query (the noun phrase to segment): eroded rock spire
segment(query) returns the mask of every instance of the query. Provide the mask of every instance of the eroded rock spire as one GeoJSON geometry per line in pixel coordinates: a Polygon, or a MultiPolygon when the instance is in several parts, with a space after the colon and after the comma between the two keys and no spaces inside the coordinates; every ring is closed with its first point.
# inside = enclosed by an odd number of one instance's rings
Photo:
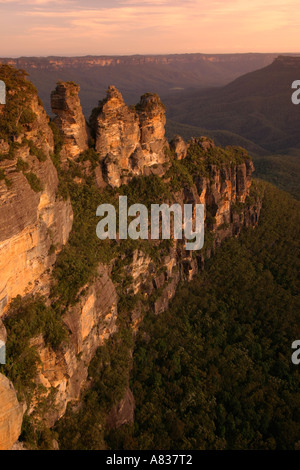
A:
{"type": "Polygon", "coordinates": [[[53,113],[57,115],[54,121],[58,127],[64,139],[64,150],[62,153],[62,159],[71,158],[75,158],[88,149],[88,130],[80,102],[78,94],[80,90],[79,86],[72,82],[64,82],[60,81],[57,85],[56,89],[51,93],[51,105],[53,113]]]}

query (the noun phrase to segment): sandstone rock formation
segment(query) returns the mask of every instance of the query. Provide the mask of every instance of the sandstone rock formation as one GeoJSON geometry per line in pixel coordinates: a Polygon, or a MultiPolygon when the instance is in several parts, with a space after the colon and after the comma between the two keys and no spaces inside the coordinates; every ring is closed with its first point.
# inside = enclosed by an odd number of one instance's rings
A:
{"type": "Polygon", "coordinates": [[[213,140],[212,139],[205,136],[201,136],[203,137],[194,138],[190,139],[189,144],[189,145],[196,144],[203,148],[206,152],[207,151],[210,149],[216,148],[213,140]]]}
{"type": "Polygon", "coordinates": [[[170,148],[174,153],[177,159],[180,160],[184,159],[187,155],[188,146],[182,138],[181,136],[177,135],[172,139],[172,141],[170,143],[170,148]]]}
{"type": "Polygon", "coordinates": [[[209,178],[200,176],[197,178],[196,185],[201,203],[205,204],[210,216],[215,219],[211,228],[216,229],[225,224],[232,233],[233,228],[231,216],[232,212],[232,206],[237,202],[244,203],[249,193],[251,182],[251,177],[254,167],[251,160],[246,160],[244,163],[232,166],[228,165],[224,165],[220,167],[216,165],[211,165],[209,178]]]}
{"type": "Polygon", "coordinates": [[[51,93],[51,105],[53,113],[57,115],[54,121],[57,125],[63,137],[64,143],[64,151],[62,155],[62,159],[75,158],[88,149],[88,130],[78,95],[80,88],[79,86],[72,82],[64,82],[60,81],[57,85],[56,89],[51,93]]]}
{"type": "Polygon", "coordinates": [[[168,145],[165,135],[165,110],[158,96],[154,94],[147,94],[142,96],[139,104],[135,107],[127,107],[120,92],[114,87],[110,85],[106,97],[92,113],[90,123],[95,135],[95,148],[103,162],[106,180],[112,186],[118,186],[129,181],[132,176],[146,174],[149,169],[156,170],[160,165],[159,171],[163,173],[162,164],[166,162],[165,149],[168,145]]]}
{"type": "MultiPolygon", "coordinates": [[[[45,388],[44,397],[50,396],[52,390],[55,390],[54,406],[45,417],[49,425],[53,425],[65,412],[68,402],[79,399],[81,390],[87,379],[89,363],[93,358],[98,347],[116,331],[117,307],[117,296],[115,288],[110,278],[107,267],[99,265],[97,278],[91,285],[87,286],[87,291],[79,303],[65,314],[64,321],[70,333],[68,344],[64,344],[55,351],[45,344],[42,335],[33,339],[31,343],[37,350],[41,360],[36,380],[37,384],[42,384],[45,388]]],[[[29,414],[33,412],[36,406],[33,401],[29,414]]]]}
{"type": "Polygon", "coordinates": [[[6,305],[15,296],[47,288],[49,283],[45,278],[47,270],[51,268],[55,261],[57,253],[66,242],[71,231],[73,215],[70,202],[57,197],[58,179],[57,172],[51,160],[50,155],[54,150],[53,137],[46,114],[35,93],[30,99],[29,110],[32,122],[24,125],[14,144],[4,140],[0,141],[0,170],[6,179],[0,179],[0,316],[2,315],[6,305]],[[11,155],[5,156],[9,150],[11,155]]]}
{"type": "Polygon", "coordinates": [[[23,415],[23,407],[19,403],[14,389],[12,384],[4,375],[0,374],[0,450],[10,450],[17,440],[20,434],[23,415]]]}
{"type": "Polygon", "coordinates": [[[6,329],[0,317],[0,341],[3,341],[1,342],[6,343],[7,335],[6,329]]]}
{"type": "Polygon", "coordinates": [[[143,152],[145,156],[145,165],[150,166],[154,164],[162,164],[167,160],[164,154],[165,147],[169,147],[167,140],[165,138],[165,125],[166,123],[165,108],[157,94],[146,93],[141,98],[137,106],[140,125],[141,135],[140,141],[143,152]]]}

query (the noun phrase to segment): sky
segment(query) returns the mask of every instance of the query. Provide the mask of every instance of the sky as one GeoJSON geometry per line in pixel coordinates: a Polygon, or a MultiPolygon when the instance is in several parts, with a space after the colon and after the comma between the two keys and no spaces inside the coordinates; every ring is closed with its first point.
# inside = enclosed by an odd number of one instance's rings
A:
{"type": "Polygon", "coordinates": [[[283,52],[299,52],[300,21],[299,0],[104,0],[0,0],[0,57],[65,55],[69,56],[84,55],[119,55],[142,54],[192,53],[283,52]]]}

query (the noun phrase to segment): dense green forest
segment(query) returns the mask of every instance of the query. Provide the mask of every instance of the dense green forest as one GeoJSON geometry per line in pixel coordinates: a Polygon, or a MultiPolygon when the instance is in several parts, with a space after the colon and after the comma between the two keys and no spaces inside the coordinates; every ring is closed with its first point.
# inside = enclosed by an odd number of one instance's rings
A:
{"type": "MultiPolygon", "coordinates": [[[[181,288],[170,310],[158,319],[148,318],[140,334],[134,357],[134,368],[132,384],[136,401],[136,422],[133,434],[138,448],[173,449],[293,449],[299,445],[300,436],[299,411],[300,401],[299,384],[300,377],[298,368],[291,363],[291,342],[299,336],[299,221],[299,205],[287,195],[266,184],[263,210],[260,227],[248,230],[237,240],[230,240],[222,247],[201,276],[195,281],[181,288]]],[[[120,445],[121,441],[114,435],[114,445],[120,445]]]]}
{"type": "Polygon", "coordinates": [[[208,265],[206,271],[191,283],[182,286],[170,310],[158,318],[148,316],[140,333],[135,350],[132,385],[136,402],[135,429],[120,430],[111,437],[111,446],[116,447],[151,449],[297,449],[300,443],[300,371],[291,361],[291,343],[300,335],[299,310],[299,205],[291,197],[265,183],[265,195],[261,223],[258,228],[245,231],[239,240],[228,240],[208,265]]]}
{"type": "Polygon", "coordinates": [[[293,149],[286,155],[279,155],[252,156],[255,167],[255,176],[259,177],[276,185],[277,187],[286,191],[293,195],[296,199],[300,200],[300,153],[299,149],[293,149]]]}
{"type": "Polygon", "coordinates": [[[299,57],[289,58],[281,57],[268,66],[241,76],[224,87],[201,91],[189,90],[183,91],[176,96],[170,96],[163,100],[168,110],[167,115],[168,119],[185,124],[209,130],[228,131],[243,138],[251,141],[264,149],[273,153],[281,152],[286,153],[290,148],[295,147],[299,148],[299,109],[291,102],[291,85],[299,73],[300,65],[299,57]]]}
{"type": "Polygon", "coordinates": [[[165,449],[294,449],[300,448],[300,376],[298,367],[291,363],[291,343],[300,337],[299,306],[299,234],[300,220],[299,203],[290,196],[267,183],[260,183],[264,191],[264,200],[260,224],[257,228],[245,230],[239,238],[228,240],[208,263],[205,271],[189,284],[182,285],[169,310],[160,316],[148,313],[138,334],[134,351],[131,384],[136,403],[135,422],[132,426],[126,425],[115,431],[105,431],[99,422],[120,390],[129,364],[128,351],[119,350],[117,338],[111,340],[91,365],[90,372],[94,385],[87,393],[80,411],[69,411],[58,427],[60,448],[165,449]],[[103,386],[103,376],[108,379],[103,386]]]}

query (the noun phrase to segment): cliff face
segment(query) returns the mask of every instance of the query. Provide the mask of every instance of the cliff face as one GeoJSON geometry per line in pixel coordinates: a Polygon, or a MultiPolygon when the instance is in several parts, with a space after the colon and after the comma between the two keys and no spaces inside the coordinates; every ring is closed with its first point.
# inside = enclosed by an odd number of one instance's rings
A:
{"type": "MultiPolygon", "coordinates": [[[[46,114],[36,92],[25,79],[24,75],[4,67],[0,71],[1,78],[7,83],[7,104],[0,108],[0,274],[0,317],[4,315],[12,298],[33,292],[49,292],[49,276],[57,254],[66,242],[72,227],[73,214],[70,201],[64,201],[57,195],[58,183],[58,176],[50,157],[54,150],[53,137],[46,114]]],[[[0,392],[0,448],[10,448],[17,439],[20,432],[23,413],[20,409],[12,384],[1,375],[0,392]]],[[[6,339],[6,333],[1,321],[1,335],[6,339]]]]}
{"type": "MultiPolygon", "coordinates": [[[[206,230],[210,232],[211,243],[198,252],[186,251],[181,242],[173,239],[173,244],[168,253],[160,258],[159,264],[153,266],[151,258],[141,251],[135,250],[132,261],[125,272],[132,278],[131,288],[134,294],[143,293],[146,299],[154,295],[153,309],[156,314],[164,312],[168,307],[176,292],[177,287],[180,281],[191,281],[193,277],[204,269],[206,259],[210,258],[215,251],[226,238],[238,235],[243,227],[254,227],[258,224],[261,207],[261,202],[256,199],[252,204],[244,204],[250,192],[251,182],[251,176],[254,169],[251,160],[247,160],[243,163],[238,165],[225,165],[221,168],[211,164],[208,177],[199,177],[195,187],[185,188],[176,193],[175,200],[183,208],[184,204],[205,204],[206,230]]],[[[133,328],[137,328],[141,319],[139,307],[132,314],[133,328]]]]}
{"type": "Polygon", "coordinates": [[[22,407],[18,402],[15,391],[12,384],[4,375],[0,374],[0,450],[10,450],[20,435],[23,415],[23,411],[22,407]]]}
{"type": "MultiPolygon", "coordinates": [[[[3,136],[0,142],[0,317],[8,302],[15,296],[48,288],[47,271],[55,262],[56,254],[66,242],[72,227],[72,220],[73,216],[70,202],[64,201],[57,196],[58,179],[56,170],[49,155],[53,152],[53,137],[45,111],[39,101],[35,92],[30,93],[26,90],[26,107],[23,111],[23,117],[19,118],[17,132],[13,136],[13,142],[10,136],[3,136]]],[[[8,106],[14,106],[18,91],[8,86],[8,106]]],[[[3,106],[2,115],[3,119],[7,119],[3,106]]]]}
{"type": "Polygon", "coordinates": [[[196,181],[196,185],[199,196],[200,203],[204,204],[209,211],[210,215],[215,218],[213,228],[216,229],[225,224],[229,226],[232,222],[232,206],[237,202],[244,203],[249,193],[252,181],[251,176],[254,170],[254,166],[251,160],[246,160],[245,162],[234,166],[224,166],[220,168],[216,165],[211,165],[209,178],[199,176],[196,181]]]}
{"type": "MultiPolygon", "coordinates": [[[[86,292],[76,307],[70,308],[64,315],[63,320],[69,331],[69,341],[60,348],[54,350],[45,343],[42,335],[32,340],[32,346],[36,348],[41,360],[38,369],[36,383],[44,387],[43,396],[48,398],[55,389],[54,405],[46,415],[48,425],[53,425],[65,412],[68,402],[79,399],[81,390],[88,378],[88,367],[98,348],[116,331],[117,307],[117,296],[115,288],[110,278],[108,268],[99,264],[96,280],[85,288],[86,292]]],[[[36,401],[32,402],[29,414],[35,411],[36,401]]]]}
{"type": "Polygon", "coordinates": [[[147,174],[152,171],[163,173],[162,164],[166,162],[165,147],[169,148],[165,136],[165,110],[158,96],[154,94],[147,94],[142,96],[139,104],[135,107],[128,108],[124,102],[121,94],[116,88],[111,86],[108,90],[106,99],[93,111],[90,122],[95,135],[95,149],[103,162],[105,177],[110,186],[118,186],[129,181],[135,175],[147,174]]]}
{"type": "Polygon", "coordinates": [[[51,95],[51,102],[52,112],[57,115],[54,121],[57,125],[63,137],[64,143],[64,150],[61,155],[63,159],[72,158],[79,156],[83,152],[88,149],[88,130],[82,110],[78,95],[80,88],[79,86],[71,82],[59,82],[56,88],[51,95]]]}
{"type": "MultiPolygon", "coordinates": [[[[131,332],[136,332],[147,309],[159,314],[167,309],[180,281],[189,281],[204,268],[205,260],[210,257],[225,238],[238,235],[243,226],[255,226],[258,222],[261,201],[248,202],[253,166],[249,158],[228,159],[220,163],[213,161],[214,143],[207,139],[196,139],[186,144],[179,136],[169,145],[165,138],[165,110],[158,96],[151,94],[143,95],[139,104],[133,108],[128,108],[116,88],[110,86],[106,99],[94,110],[90,122],[95,135],[95,149],[90,149],[97,157],[94,168],[95,180],[104,178],[110,186],[117,187],[139,175],[159,174],[166,185],[170,184],[173,200],[182,205],[205,203],[207,229],[212,241],[202,250],[196,253],[186,251],[182,241],[173,240],[168,248],[159,252],[158,258],[139,247],[131,251],[126,249],[105,265],[99,261],[96,274],[78,293],[77,302],[65,305],[61,311],[63,323],[67,330],[67,340],[55,347],[49,346],[42,333],[30,339],[30,345],[38,354],[37,372],[34,380],[39,393],[27,405],[27,415],[36,417],[40,398],[47,400],[49,404],[41,419],[50,427],[65,413],[68,402],[79,401],[82,390],[90,385],[88,367],[98,348],[118,330],[119,304],[120,296],[134,295],[138,299],[134,307],[128,313],[131,332]],[[205,167],[205,171],[199,171],[189,184],[175,185],[175,175],[166,173],[177,160],[184,161],[194,151],[200,153],[199,165],[205,167]],[[124,282],[112,276],[120,268],[124,282]]],[[[45,113],[34,91],[26,102],[26,118],[14,136],[4,132],[0,141],[0,300],[3,315],[11,299],[18,295],[40,292],[48,295],[52,281],[51,270],[57,255],[67,241],[71,230],[73,213],[69,202],[58,197],[58,174],[49,156],[54,152],[53,136],[45,113]]],[[[82,162],[78,158],[87,148],[88,131],[82,113],[78,96],[78,88],[74,84],[60,83],[52,95],[52,106],[57,115],[56,121],[62,137],[61,163],[64,171],[69,171],[64,163],[68,157],[80,168],[82,162]]],[[[0,381],[0,389],[6,390],[0,410],[0,448],[10,448],[19,435],[22,413],[13,392],[7,393],[12,385],[0,381]],[[1,425],[1,412],[8,418],[6,424],[1,425]]],[[[111,429],[134,419],[134,399],[128,385],[122,400],[111,409],[108,418],[108,425],[111,429]]],[[[80,188],[87,183],[83,177],[75,180],[80,188]]],[[[0,319],[0,329],[5,339],[5,331],[0,319]]],[[[54,300],[46,299],[49,304],[54,300]]],[[[2,107],[0,113],[6,113],[2,107]]]]}

